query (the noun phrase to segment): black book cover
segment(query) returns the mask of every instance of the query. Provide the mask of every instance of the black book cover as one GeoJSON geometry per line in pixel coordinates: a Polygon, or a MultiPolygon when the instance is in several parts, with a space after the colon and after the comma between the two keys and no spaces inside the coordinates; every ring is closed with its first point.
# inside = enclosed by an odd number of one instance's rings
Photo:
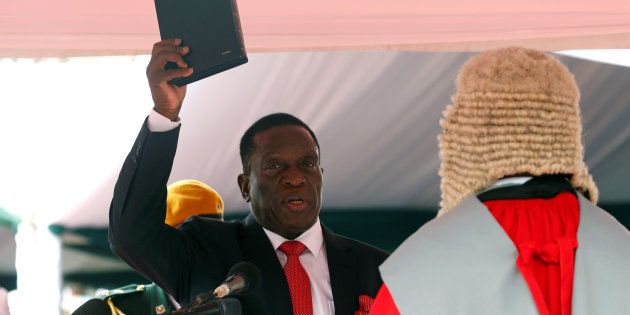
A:
{"type": "MultiPolygon", "coordinates": [[[[188,77],[175,79],[170,82],[180,86],[185,85],[248,62],[244,45],[239,16],[235,0],[155,0],[155,4],[160,32],[161,39],[182,38],[182,45],[190,46],[190,53],[183,57],[188,65],[194,68],[194,73],[188,77]]],[[[177,67],[173,62],[172,66],[177,67]]]]}

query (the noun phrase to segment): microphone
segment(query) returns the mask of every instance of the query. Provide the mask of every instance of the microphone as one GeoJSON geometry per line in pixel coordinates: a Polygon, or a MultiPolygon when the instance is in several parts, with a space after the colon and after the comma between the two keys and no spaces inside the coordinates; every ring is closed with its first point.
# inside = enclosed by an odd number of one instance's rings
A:
{"type": "Polygon", "coordinates": [[[262,282],[262,276],[258,267],[251,263],[247,262],[239,262],[229,270],[227,279],[218,287],[212,292],[205,292],[196,296],[193,302],[179,310],[172,312],[173,315],[185,314],[204,315],[241,315],[241,306],[239,300],[232,298],[223,298],[232,294],[245,295],[260,287],[262,282]]]}
{"type": "Polygon", "coordinates": [[[261,273],[259,268],[253,264],[248,262],[239,262],[229,270],[227,279],[218,287],[213,292],[214,298],[222,298],[232,294],[246,295],[261,286],[262,278],[261,273]]]}
{"type": "Polygon", "coordinates": [[[198,305],[191,307],[186,307],[181,309],[177,311],[172,312],[171,314],[176,315],[186,314],[187,315],[241,315],[241,304],[237,299],[233,298],[226,298],[222,299],[212,300],[206,303],[198,305]]]}
{"type": "Polygon", "coordinates": [[[87,301],[74,311],[71,315],[110,315],[111,313],[110,309],[107,303],[103,300],[94,298],[87,301]]]}

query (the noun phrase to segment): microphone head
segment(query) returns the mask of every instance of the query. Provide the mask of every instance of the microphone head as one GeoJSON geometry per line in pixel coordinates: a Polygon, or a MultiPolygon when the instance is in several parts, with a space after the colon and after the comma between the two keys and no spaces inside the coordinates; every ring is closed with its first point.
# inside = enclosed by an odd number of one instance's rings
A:
{"type": "Polygon", "coordinates": [[[255,265],[249,262],[239,262],[230,269],[228,273],[229,276],[235,275],[239,275],[245,279],[247,286],[243,291],[238,293],[242,295],[248,294],[260,287],[262,282],[262,277],[260,269],[255,265]]]}
{"type": "Polygon", "coordinates": [[[106,302],[100,299],[93,298],[87,301],[74,311],[71,315],[111,315],[110,309],[106,302]]]}
{"type": "Polygon", "coordinates": [[[242,313],[240,301],[235,298],[222,298],[209,301],[203,304],[192,307],[186,307],[176,311],[172,312],[173,315],[241,315],[242,313]]]}

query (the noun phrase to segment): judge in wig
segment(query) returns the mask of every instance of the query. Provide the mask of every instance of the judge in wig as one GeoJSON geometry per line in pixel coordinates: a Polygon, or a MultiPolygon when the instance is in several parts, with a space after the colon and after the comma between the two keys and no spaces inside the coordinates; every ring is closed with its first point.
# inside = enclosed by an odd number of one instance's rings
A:
{"type": "Polygon", "coordinates": [[[441,200],[438,216],[409,237],[381,267],[384,282],[370,314],[481,314],[485,315],[520,314],[584,315],[589,314],[630,314],[630,233],[610,215],[596,206],[598,191],[583,159],[582,128],[579,105],[579,91],[573,76],[566,67],[549,54],[524,48],[504,48],[483,53],[470,59],[460,70],[456,92],[443,114],[439,139],[440,156],[441,200]]]}

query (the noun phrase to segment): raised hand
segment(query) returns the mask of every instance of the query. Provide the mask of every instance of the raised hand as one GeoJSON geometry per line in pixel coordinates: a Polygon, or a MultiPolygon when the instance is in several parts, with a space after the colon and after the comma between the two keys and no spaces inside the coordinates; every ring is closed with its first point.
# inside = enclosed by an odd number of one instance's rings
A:
{"type": "Polygon", "coordinates": [[[164,116],[176,122],[186,93],[186,86],[179,87],[168,82],[169,81],[176,78],[189,76],[193,73],[193,69],[187,65],[183,58],[191,49],[186,46],[180,46],[182,39],[167,39],[156,43],[153,47],[150,61],[147,67],[146,72],[154,104],[154,110],[164,116]],[[177,64],[178,68],[172,69],[166,69],[167,62],[173,62],[177,64]]]}

